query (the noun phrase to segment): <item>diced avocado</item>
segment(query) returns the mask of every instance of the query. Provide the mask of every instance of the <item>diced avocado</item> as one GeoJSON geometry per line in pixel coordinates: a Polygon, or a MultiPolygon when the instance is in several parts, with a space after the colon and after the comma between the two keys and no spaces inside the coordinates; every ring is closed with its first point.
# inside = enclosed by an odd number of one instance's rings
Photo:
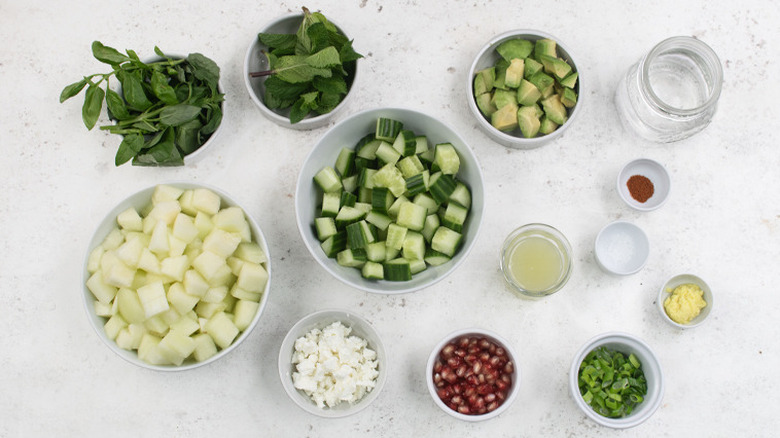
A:
{"type": "Polygon", "coordinates": [[[540,71],[533,75],[527,80],[538,88],[543,98],[549,97],[553,92],[553,86],[555,82],[554,78],[540,71]]]}
{"type": "Polygon", "coordinates": [[[484,116],[488,117],[498,109],[492,102],[492,97],[491,93],[485,93],[475,97],[476,101],[478,107],[484,116]]]}
{"type": "Polygon", "coordinates": [[[545,115],[545,113],[541,107],[540,108],[539,104],[536,104],[529,106],[535,109],[537,118],[540,118],[545,115]]]}
{"type": "Polygon", "coordinates": [[[559,95],[553,93],[553,95],[541,101],[543,109],[547,117],[554,122],[560,125],[565,123],[567,119],[567,110],[561,102],[559,95]]]}
{"type": "Polygon", "coordinates": [[[506,68],[510,65],[509,62],[503,59],[499,59],[495,65],[495,79],[493,83],[494,88],[504,89],[506,88],[505,84],[506,68]]]}
{"type": "MultiPolygon", "coordinates": [[[[574,72],[559,81],[559,83],[565,87],[567,87],[573,89],[575,86],[577,82],[578,76],[578,72],[574,72]]],[[[526,70],[527,72],[527,67],[526,70]]]]}
{"type": "Polygon", "coordinates": [[[524,76],[526,80],[531,77],[535,74],[543,69],[543,65],[539,62],[534,59],[529,57],[525,59],[525,63],[524,76]]]}
{"type": "Polygon", "coordinates": [[[549,134],[556,130],[559,125],[554,122],[544,115],[540,120],[540,125],[539,132],[544,135],[549,134]]]}
{"type": "Polygon", "coordinates": [[[564,88],[561,94],[560,93],[560,98],[561,102],[565,107],[570,108],[574,107],[577,101],[577,94],[570,88],[564,88]]]}
{"type": "Polygon", "coordinates": [[[515,58],[510,61],[510,64],[505,73],[505,86],[511,88],[517,88],[523,79],[524,65],[524,59],[515,58]]]}
{"type": "Polygon", "coordinates": [[[499,109],[508,104],[516,104],[516,95],[515,91],[511,90],[501,89],[496,89],[493,94],[491,101],[495,106],[495,107],[499,109]]]}
{"type": "Polygon", "coordinates": [[[535,107],[530,106],[519,107],[516,114],[518,124],[522,133],[525,138],[533,138],[538,134],[540,127],[540,121],[537,115],[535,107]]]}
{"type": "Polygon", "coordinates": [[[510,131],[514,129],[518,126],[518,108],[515,103],[511,103],[500,108],[491,115],[491,124],[497,129],[504,131],[510,131]]]}
{"type": "Polygon", "coordinates": [[[536,86],[527,80],[523,79],[520,84],[518,88],[517,95],[517,102],[519,105],[526,106],[535,104],[541,97],[541,93],[536,86]]]}
{"type": "Polygon", "coordinates": [[[534,52],[534,56],[536,60],[541,62],[541,56],[544,55],[550,56],[554,58],[557,57],[556,48],[556,41],[549,39],[540,39],[535,42],[534,52]]]}
{"type": "Polygon", "coordinates": [[[495,69],[492,67],[477,72],[474,78],[474,95],[477,96],[481,94],[487,93],[492,90],[495,77],[495,69]]]}
{"type": "Polygon", "coordinates": [[[497,46],[496,50],[505,60],[510,61],[511,59],[518,58],[522,59],[528,57],[534,49],[534,45],[531,41],[520,39],[512,39],[504,42],[497,46]]]}
{"type": "Polygon", "coordinates": [[[570,65],[563,60],[553,57],[545,55],[541,55],[540,58],[546,72],[558,78],[559,80],[565,77],[570,73],[572,69],[570,65]]]}

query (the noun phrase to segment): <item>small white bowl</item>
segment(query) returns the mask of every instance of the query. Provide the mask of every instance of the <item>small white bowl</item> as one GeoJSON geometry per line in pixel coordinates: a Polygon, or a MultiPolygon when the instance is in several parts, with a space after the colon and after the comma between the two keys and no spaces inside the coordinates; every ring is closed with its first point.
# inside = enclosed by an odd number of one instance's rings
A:
{"type": "Polygon", "coordinates": [[[308,315],[296,323],[288,332],[281,345],[278,361],[279,374],[285,391],[295,404],[307,412],[321,417],[332,418],[346,417],[361,411],[369,406],[378,396],[386,381],[388,373],[388,362],[382,340],[367,320],[347,310],[331,309],[325,309],[308,315]],[[377,355],[379,377],[377,377],[376,386],[362,398],[353,404],[343,402],[333,407],[319,408],[304,391],[295,388],[292,377],[295,367],[292,363],[292,357],[295,351],[295,341],[315,328],[322,329],[337,321],[352,329],[351,334],[366,340],[369,348],[373,349],[377,355]]]}
{"type": "Polygon", "coordinates": [[[666,201],[669,195],[671,187],[671,182],[669,174],[665,167],[657,161],[645,158],[641,158],[632,161],[626,164],[619,173],[617,179],[617,190],[622,200],[630,207],[640,211],[652,211],[662,206],[666,201]],[[653,187],[653,194],[645,202],[641,202],[634,198],[629,191],[628,182],[631,177],[636,175],[643,176],[651,181],[653,187]]]}
{"type": "Polygon", "coordinates": [[[712,292],[710,287],[704,280],[697,276],[692,274],[680,274],[668,279],[660,290],[656,301],[657,307],[664,320],[673,326],[682,329],[687,329],[696,327],[703,323],[711,313],[714,302],[712,292]],[[681,324],[672,320],[666,312],[664,308],[664,300],[668,297],[675,288],[684,284],[696,284],[703,290],[703,298],[707,306],[701,309],[700,313],[687,324],[681,324]]]}
{"type": "Polygon", "coordinates": [[[653,350],[642,340],[630,334],[617,332],[608,332],[596,336],[585,343],[575,355],[569,373],[569,385],[572,398],[583,413],[593,421],[603,426],[618,429],[623,429],[636,426],[647,420],[658,408],[662,402],[664,391],[664,384],[662,368],[653,350]],[[639,360],[647,382],[647,392],[642,403],[638,404],[630,415],[623,418],[610,418],[602,416],[592,409],[583,399],[580,393],[578,382],[580,364],[591,351],[602,346],[628,354],[633,353],[639,360]]]}
{"type": "Polygon", "coordinates": [[[644,231],[633,223],[622,221],[615,221],[604,227],[596,236],[594,251],[596,260],[600,267],[608,273],[619,275],[630,275],[642,270],[649,256],[650,249],[649,240],[644,231]]]}
{"type": "Polygon", "coordinates": [[[328,272],[343,283],[364,291],[383,294],[398,294],[412,292],[433,285],[454,271],[465,259],[475,243],[481,225],[485,203],[482,173],[475,154],[462,138],[448,125],[426,114],[407,109],[393,108],[379,108],[359,112],[340,122],[330,129],[312,149],[304,162],[298,178],[295,195],[295,211],[298,227],[305,244],[316,261],[328,272]],[[313,224],[318,214],[322,196],[313,182],[314,175],[326,166],[333,166],[340,150],[344,147],[352,148],[363,136],[376,131],[376,121],[380,116],[404,122],[404,129],[413,130],[416,134],[427,136],[429,147],[438,143],[449,142],[454,146],[460,156],[460,170],[456,177],[470,188],[472,200],[469,216],[463,229],[463,239],[459,250],[450,261],[438,266],[430,266],[425,270],[414,275],[411,280],[402,282],[379,280],[370,280],[363,277],[359,269],[341,266],[333,258],[328,258],[322,249],[313,224]]]}
{"type": "Polygon", "coordinates": [[[480,127],[491,139],[504,146],[523,149],[534,149],[561,137],[581,111],[583,98],[586,98],[582,84],[582,73],[578,68],[569,48],[556,37],[538,30],[520,29],[506,32],[498,35],[489,40],[480,50],[476,56],[469,70],[466,80],[466,87],[468,99],[468,106],[480,127]],[[568,120],[551,133],[546,135],[542,135],[532,138],[524,138],[518,129],[512,132],[504,132],[493,127],[489,119],[484,116],[476,104],[473,85],[475,74],[481,70],[494,66],[500,56],[495,49],[502,43],[508,40],[520,38],[535,41],[541,39],[550,39],[556,41],[559,57],[567,61],[572,66],[572,72],[578,72],[577,84],[574,89],[577,93],[577,102],[573,108],[569,109],[568,120]]]}
{"type": "Polygon", "coordinates": [[[520,368],[517,361],[518,355],[508,341],[493,331],[479,328],[468,328],[455,331],[444,337],[433,349],[427,362],[425,378],[429,392],[435,404],[445,412],[455,418],[469,422],[477,422],[487,420],[498,416],[509,408],[518,395],[521,378],[520,368]],[[466,336],[474,336],[483,337],[504,348],[509,360],[513,363],[512,382],[508,395],[501,405],[493,411],[482,414],[470,415],[461,413],[452,409],[442,401],[437,392],[437,388],[434,382],[434,366],[441,351],[447,344],[466,336]]]}
{"type": "MultiPolygon", "coordinates": [[[[265,78],[251,78],[248,74],[252,72],[268,70],[269,66],[266,56],[261,51],[268,49],[259,40],[256,34],[247,50],[244,61],[244,81],[250,97],[265,117],[280,126],[297,130],[310,130],[324,126],[331,122],[343,109],[354,94],[354,84],[357,79],[358,67],[358,61],[353,62],[354,68],[350,65],[345,64],[345,68],[348,72],[347,80],[348,92],[340,103],[330,112],[319,115],[309,114],[302,120],[294,124],[289,121],[289,109],[270,109],[264,104],[265,86],[265,78]]],[[[272,20],[262,27],[258,33],[295,34],[303,20],[303,13],[291,13],[279,17],[272,20]]],[[[329,18],[329,22],[333,24],[345,35],[344,30],[329,18]]]]}
{"type": "MultiPolygon", "coordinates": [[[[257,242],[265,253],[269,260],[264,264],[268,274],[268,279],[260,301],[260,305],[250,325],[236,337],[232,344],[208,359],[201,362],[189,360],[179,366],[171,365],[153,365],[139,359],[137,353],[119,348],[116,343],[107,336],[104,330],[106,319],[97,315],[94,308],[96,299],[86,286],[86,282],[90,275],[87,268],[89,257],[93,249],[102,243],[111,231],[116,227],[118,214],[131,207],[141,212],[143,208],[149,205],[156,185],[137,192],[124,199],[103,218],[90,241],[82,272],[82,293],[84,306],[91,325],[103,343],[124,360],[141,367],[159,371],[181,371],[196,368],[213,362],[225,356],[238,347],[249,335],[257,325],[268,301],[272,275],[269,250],[267,245],[267,241],[256,221],[242,208],[251,230],[253,241],[257,242]]],[[[177,182],[161,183],[183,189],[189,189],[204,188],[209,189],[221,197],[223,208],[233,206],[241,207],[237,201],[225,192],[215,187],[199,183],[177,182]]]]}

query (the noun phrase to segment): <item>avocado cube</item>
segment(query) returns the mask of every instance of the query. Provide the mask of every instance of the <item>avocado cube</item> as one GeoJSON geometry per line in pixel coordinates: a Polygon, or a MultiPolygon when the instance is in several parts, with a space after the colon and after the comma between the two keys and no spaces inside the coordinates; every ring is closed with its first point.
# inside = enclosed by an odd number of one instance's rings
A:
{"type": "Polygon", "coordinates": [[[524,60],[519,58],[515,58],[510,61],[510,65],[507,68],[505,74],[505,86],[509,88],[517,88],[523,79],[524,65],[524,60]]]}
{"type": "Polygon", "coordinates": [[[540,39],[535,42],[534,53],[536,60],[541,62],[541,56],[544,55],[550,56],[554,58],[558,56],[556,52],[557,46],[555,41],[550,39],[540,39]]]}
{"type": "Polygon", "coordinates": [[[554,122],[560,125],[564,124],[567,119],[567,111],[565,106],[561,103],[560,96],[556,94],[554,94],[549,97],[541,101],[542,106],[546,116],[554,122]]]}
{"type": "Polygon", "coordinates": [[[540,60],[543,65],[546,72],[556,77],[560,80],[567,76],[572,70],[570,65],[563,60],[553,57],[545,55],[541,55],[540,60]]]}
{"type": "Polygon", "coordinates": [[[554,91],[553,86],[555,82],[554,78],[548,75],[541,71],[528,78],[528,81],[535,85],[540,92],[543,98],[549,97],[554,91]]]}
{"type": "Polygon", "coordinates": [[[496,89],[493,94],[491,102],[495,107],[499,109],[503,107],[508,104],[516,104],[516,93],[512,90],[500,89],[496,89]]]}
{"type": "Polygon", "coordinates": [[[536,104],[529,106],[535,109],[537,118],[540,118],[544,116],[545,114],[545,113],[541,107],[537,104],[536,104]]]}
{"type": "Polygon", "coordinates": [[[510,131],[514,129],[518,126],[518,108],[515,103],[511,103],[500,108],[491,115],[491,124],[497,129],[504,131],[510,131]]]}
{"type": "Polygon", "coordinates": [[[522,133],[525,138],[533,138],[538,134],[540,127],[540,121],[537,115],[536,109],[532,106],[522,106],[517,111],[517,118],[518,124],[522,133]]]}
{"type": "Polygon", "coordinates": [[[565,107],[570,108],[574,107],[577,101],[577,94],[570,88],[564,88],[561,94],[560,93],[560,98],[561,102],[565,107]]]}
{"type": "Polygon", "coordinates": [[[485,93],[480,95],[476,96],[476,103],[482,114],[488,117],[498,109],[492,102],[492,97],[491,93],[485,93]]]}
{"type": "Polygon", "coordinates": [[[495,69],[492,67],[490,67],[479,71],[476,74],[474,80],[474,95],[477,96],[481,94],[487,93],[492,90],[495,79],[495,69]]]}
{"type": "Polygon", "coordinates": [[[560,84],[565,87],[567,87],[573,89],[575,86],[577,82],[578,77],[578,73],[577,72],[573,72],[564,78],[560,80],[560,84]]]}
{"type": "Polygon", "coordinates": [[[523,79],[520,84],[517,91],[517,103],[522,106],[526,106],[535,104],[541,97],[541,93],[538,88],[526,79],[523,79]]]}
{"type": "Polygon", "coordinates": [[[505,83],[506,69],[510,66],[509,62],[503,59],[499,59],[496,63],[494,67],[495,71],[495,78],[493,84],[493,88],[506,89],[505,83]]]}
{"type": "Polygon", "coordinates": [[[545,135],[549,134],[556,130],[559,125],[554,122],[544,115],[540,120],[540,127],[539,132],[545,135]]]}
{"type": "Polygon", "coordinates": [[[539,62],[534,59],[529,57],[525,59],[525,64],[524,75],[525,79],[528,79],[543,69],[543,65],[539,62]]]}
{"type": "Polygon", "coordinates": [[[496,51],[507,61],[517,58],[523,59],[529,56],[535,47],[531,41],[520,39],[511,39],[513,40],[508,40],[500,44],[496,47],[496,51]]]}

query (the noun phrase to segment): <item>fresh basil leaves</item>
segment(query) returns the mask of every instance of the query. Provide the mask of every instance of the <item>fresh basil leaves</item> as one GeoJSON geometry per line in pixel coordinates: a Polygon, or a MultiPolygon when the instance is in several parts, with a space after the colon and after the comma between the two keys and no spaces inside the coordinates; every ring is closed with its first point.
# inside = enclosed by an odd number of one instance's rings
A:
{"type": "Polygon", "coordinates": [[[60,96],[61,103],[77,95],[86,87],[85,97],[82,109],[82,119],[87,129],[91,130],[97,122],[105,102],[109,117],[115,124],[100,126],[100,129],[123,136],[115,158],[116,167],[132,160],[132,165],[145,166],[179,166],[184,164],[183,157],[197,150],[215,131],[221,122],[224,96],[218,89],[220,70],[215,62],[199,53],[189,54],[185,59],[177,59],[164,54],[158,47],[153,50],[162,60],[148,63],[142,62],[134,51],[127,50],[126,55],[95,40],[92,45],[93,56],[101,62],[112,66],[112,72],[93,74],[65,87],[60,96]],[[121,86],[121,93],[109,88],[109,81],[113,76],[121,86]]]}
{"type": "Polygon", "coordinates": [[[357,60],[363,56],[354,50],[351,42],[321,13],[312,13],[303,7],[304,19],[295,34],[284,34],[262,33],[258,34],[259,41],[269,49],[264,51],[269,63],[269,70],[250,73],[250,77],[267,77],[264,84],[265,88],[264,102],[270,109],[289,110],[289,119],[292,124],[298,123],[311,113],[324,114],[330,112],[343,100],[353,79],[357,60]]]}

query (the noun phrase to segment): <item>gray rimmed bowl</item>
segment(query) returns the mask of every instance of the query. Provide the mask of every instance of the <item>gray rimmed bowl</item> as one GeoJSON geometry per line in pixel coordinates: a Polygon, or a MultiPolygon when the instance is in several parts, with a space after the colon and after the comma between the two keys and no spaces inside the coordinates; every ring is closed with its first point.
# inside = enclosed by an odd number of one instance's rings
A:
{"type": "Polygon", "coordinates": [[[696,327],[704,323],[711,313],[714,302],[712,291],[709,285],[701,277],[691,274],[678,274],[666,281],[659,291],[656,301],[657,307],[663,319],[672,326],[682,329],[688,329],[696,327]],[[677,287],[686,284],[695,284],[701,289],[703,293],[702,297],[706,303],[705,307],[701,309],[699,314],[686,324],[679,323],[671,319],[664,307],[664,301],[670,296],[672,291],[677,287]]]}

